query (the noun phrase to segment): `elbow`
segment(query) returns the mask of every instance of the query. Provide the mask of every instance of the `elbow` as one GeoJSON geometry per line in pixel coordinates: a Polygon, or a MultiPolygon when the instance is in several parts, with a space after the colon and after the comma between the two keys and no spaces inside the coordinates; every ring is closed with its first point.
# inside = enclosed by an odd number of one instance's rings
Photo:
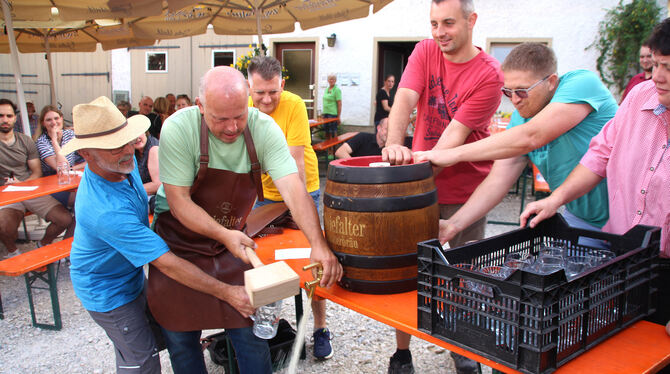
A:
{"type": "Polygon", "coordinates": [[[524,153],[527,153],[540,148],[549,143],[538,134],[532,134],[524,138],[522,146],[524,153]]]}

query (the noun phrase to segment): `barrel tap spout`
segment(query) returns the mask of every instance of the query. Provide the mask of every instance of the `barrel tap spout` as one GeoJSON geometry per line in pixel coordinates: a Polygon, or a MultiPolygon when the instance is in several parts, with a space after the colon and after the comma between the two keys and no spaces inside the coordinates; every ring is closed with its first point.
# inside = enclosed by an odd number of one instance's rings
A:
{"type": "Polygon", "coordinates": [[[317,285],[321,282],[323,275],[323,267],[321,263],[317,262],[318,263],[312,263],[303,267],[304,272],[305,271],[316,267],[316,276],[314,280],[310,281],[305,281],[304,285],[307,291],[308,297],[310,299],[312,299],[317,285]]]}

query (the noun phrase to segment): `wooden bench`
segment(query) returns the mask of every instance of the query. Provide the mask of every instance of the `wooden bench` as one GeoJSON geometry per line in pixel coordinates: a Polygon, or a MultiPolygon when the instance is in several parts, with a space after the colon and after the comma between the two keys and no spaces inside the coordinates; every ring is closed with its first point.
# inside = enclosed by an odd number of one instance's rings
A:
{"type": "MultiPolygon", "coordinates": [[[[33,326],[46,329],[55,330],[60,330],[62,326],[59,302],[57,288],[57,280],[58,274],[56,268],[58,261],[69,256],[73,238],[68,238],[30,251],[11,258],[0,261],[0,275],[13,277],[23,275],[25,278],[33,326]],[[37,323],[33,299],[33,289],[48,289],[50,292],[53,314],[53,324],[37,323]],[[48,285],[48,288],[34,285],[36,280],[40,280],[48,285]]],[[[0,298],[0,318],[4,318],[4,315],[0,298]]]]}
{"type": "Polygon", "coordinates": [[[326,151],[350,139],[359,133],[357,132],[347,132],[336,137],[323,141],[312,146],[315,152],[326,151]]]}
{"type": "Polygon", "coordinates": [[[533,185],[536,197],[543,197],[551,193],[551,191],[548,184],[544,178],[540,173],[536,165],[532,164],[533,178],[533,185]]]}
{"type": "MultiPolygon", "coordinates": [[[[336,137],[323,141],[312,146],[315,152],[327,152],[335,147],[352,138],[359,133],[357,132],[347,132],[336,137]]],[[[326,154],[325,160],[326,166],[328,163],[328,154],[326,154]]],[[[319,164],[321,161],[321,159],[318,159],[319,164]]]]}

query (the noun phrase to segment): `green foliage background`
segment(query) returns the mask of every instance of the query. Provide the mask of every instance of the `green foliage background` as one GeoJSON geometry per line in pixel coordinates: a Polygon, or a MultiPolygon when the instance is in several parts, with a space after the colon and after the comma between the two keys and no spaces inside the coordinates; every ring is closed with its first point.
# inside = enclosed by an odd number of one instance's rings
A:
{"type": "Polygon", "coordinates": [[[604,20],[600,22],[598,39],[589,47],[594,47],[599,51],[600,55],[597,60],[597,68],[604,82],[610,87],[615,87],[622,92],[630,78],[638,72],[639,50],[641,45],[647,38],[656,24],[660,22],[662,14],[662,9],[655,0],[634,0],[626,4],[621,0],[618,6],[608,11],[604,20]]]}

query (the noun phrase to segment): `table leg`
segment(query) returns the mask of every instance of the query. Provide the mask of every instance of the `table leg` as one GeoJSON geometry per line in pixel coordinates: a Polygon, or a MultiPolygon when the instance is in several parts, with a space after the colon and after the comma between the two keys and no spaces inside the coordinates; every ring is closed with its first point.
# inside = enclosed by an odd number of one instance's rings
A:
{"type": "Polygon", "coordinates": [[[57,289],[57,278],[54,263],[47,265],[47,271],[34,271],[24,274],[25,278],[33,326],[45,329],[54,330],[59,330],[62,328],[62,324],[57,289]],[[38,279],[48,284],[51,299],[54,324],[45,324],[37,322],[36,317],[32,289],[45,289],[47,288],[34,286],[33,283],[38,279]]]}

